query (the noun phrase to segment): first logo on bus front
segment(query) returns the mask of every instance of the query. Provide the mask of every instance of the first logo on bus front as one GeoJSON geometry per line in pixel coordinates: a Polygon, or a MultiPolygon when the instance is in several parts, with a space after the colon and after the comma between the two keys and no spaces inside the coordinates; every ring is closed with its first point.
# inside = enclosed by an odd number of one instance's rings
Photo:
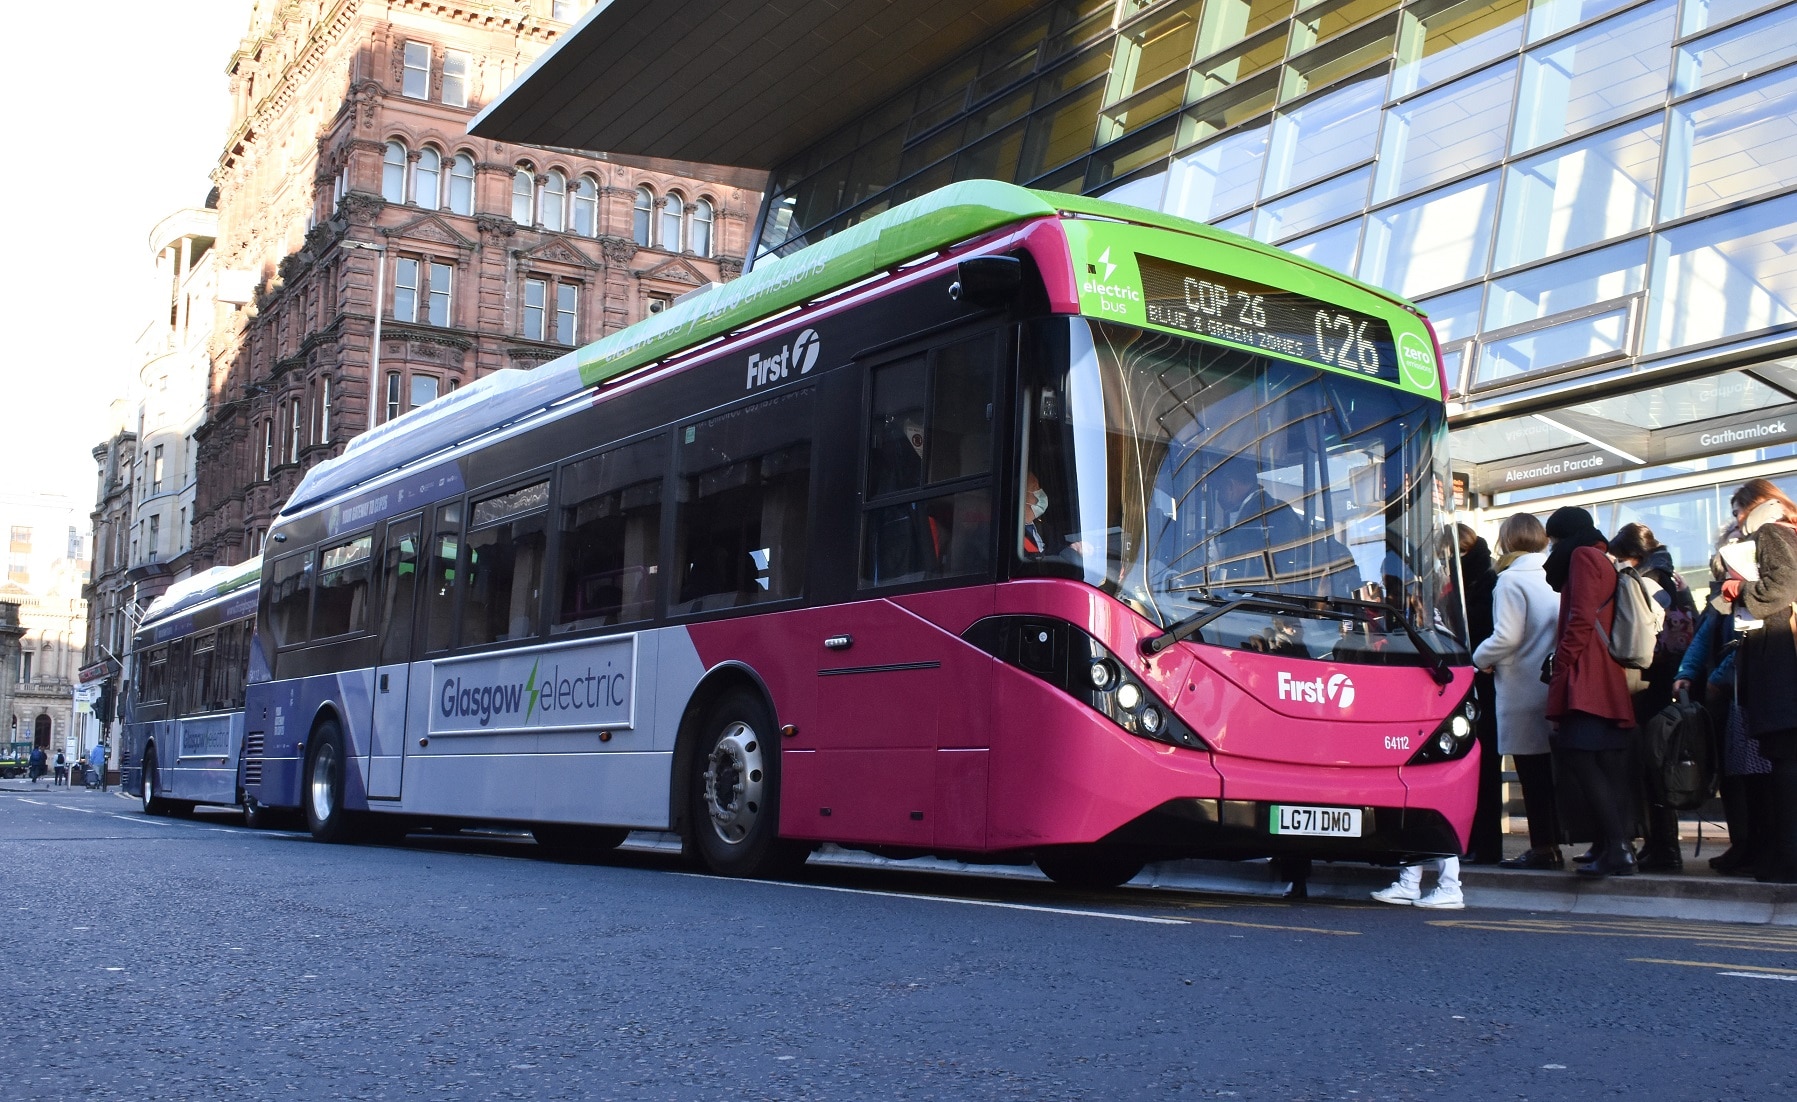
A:
{"type": "Polygon", "coordinates": [[[808,374],[815,366],[819,356],[821,342],[815,330],[808,328],[799,333],[789,345],[784,345],[771,355],[759,350],[750,354],[747,360],[746,390],[775,385],[794,375],[808,374]]]}

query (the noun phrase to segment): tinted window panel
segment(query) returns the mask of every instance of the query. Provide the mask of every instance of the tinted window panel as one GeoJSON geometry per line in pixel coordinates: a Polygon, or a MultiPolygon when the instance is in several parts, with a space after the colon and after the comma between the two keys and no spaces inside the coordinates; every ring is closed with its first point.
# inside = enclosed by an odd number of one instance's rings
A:
{"type": "Polygon", "coordinates": [[[660,558],[660,530],[667,437],[658,436],[567,465],[562,471],[558,534],[561,581],[555,631],[614,624],[649,618],[653,613],[660,558]]]}
{"type": "Polygon", "coordinates": [[[542,508],[548,498],[548,480],[474,504],[475,526],[467,537],[467,581],[460,642],[464,646],[534,637],[540,629],[541,587],[546,540],[546,513],[542,508]]]}
{"type": "Polygon", "coordinates": [[[810,388],[739,408],[683,429],[679,448],[679,493],[674,560],[681,574],[670,612],[694,612],[797,597],[803,592],[806,545],[814,392],[810,388]]]}
{"type": "Polygon", "coordinates": [[[277,648],[305,641],[307,637],[311,590],[310,553],[300,553],[276,561],[270,569],[267,582],[269,613],[269,629],[277,648]]]}
{"type": "Polygon", "coordinates": [[[318,593],[314,608],[312,638],[324,638],[366,630],[368,591],[371,574],[372,534],[364,534],[356,539],[324,549],[320,554],[318,593]]]}

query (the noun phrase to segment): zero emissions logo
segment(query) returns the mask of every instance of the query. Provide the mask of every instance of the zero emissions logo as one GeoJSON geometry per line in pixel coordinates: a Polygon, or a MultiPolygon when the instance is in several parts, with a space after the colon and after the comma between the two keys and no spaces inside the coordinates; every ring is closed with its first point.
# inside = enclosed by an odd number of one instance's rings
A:
{"type": "Polygon", "coordinates": [[[1414,333],[1406,332],[1400,335],[1397,342],[1398,359],[1405,382],[1412,387],[1424,391],[1435,391],[1437,382],[1437,368],[1433,354],[1423,339],[1414,333]]]}

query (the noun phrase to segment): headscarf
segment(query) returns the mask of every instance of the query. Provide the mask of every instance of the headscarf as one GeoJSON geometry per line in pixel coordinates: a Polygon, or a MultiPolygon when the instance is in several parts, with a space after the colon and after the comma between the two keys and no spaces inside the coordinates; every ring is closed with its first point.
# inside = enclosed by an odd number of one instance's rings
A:
{"type": "Polygon", "coordinates": [[[1551,588],[1557,592],[1561,592],[1569,577],[1571,557],[1574,551],[1585,546],[1607,546],[1590,513],[1581,507],[1565,506],[1555,511],[1546,522],[1545,532],[1555,542],[1544,565],[1546,580],[1551,588]]]}

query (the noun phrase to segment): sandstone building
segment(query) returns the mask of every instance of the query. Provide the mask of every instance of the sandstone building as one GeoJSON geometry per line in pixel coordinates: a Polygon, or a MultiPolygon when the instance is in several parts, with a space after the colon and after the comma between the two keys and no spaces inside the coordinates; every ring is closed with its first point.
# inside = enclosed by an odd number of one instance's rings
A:
{"type": "Polygon", "coordinates": [[[468,137],[467,122],[586,11],[585,0],[478,0],[453,6],[412,0],[255,0],[249,31],[228,67],[235,122],[212,178],[217,188],[219,297],[205,422],[197,429],[197,491],[192,522],[194,569],[257,554],[271,519],[308,467],[335,454],[355,435],[495,369],[532,367],[654,312],[687,290],[738,275],[760,195],[749,188],[760,178],[675,162],[620,163],[563,150],[534,149],[468,137]]]}

